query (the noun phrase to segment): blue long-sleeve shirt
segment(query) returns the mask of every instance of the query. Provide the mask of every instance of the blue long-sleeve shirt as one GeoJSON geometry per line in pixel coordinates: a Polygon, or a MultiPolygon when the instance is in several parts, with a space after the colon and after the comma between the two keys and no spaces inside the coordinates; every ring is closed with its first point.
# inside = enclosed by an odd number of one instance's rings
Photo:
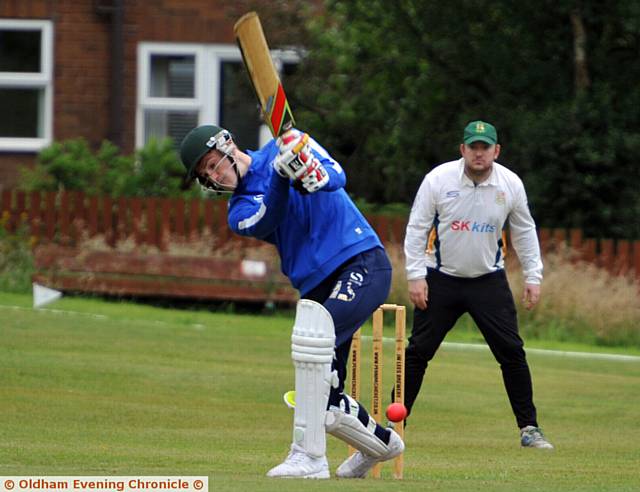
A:
{"type": "Polygon", "coordinates": [[[310,139],[311,150],[324,166],[329,176],[329,182],[319,192],[303,195],[292,189],[289,179],[280,177],[274,170],[272,163],[278,152],[276,141],[272,140],[257,152],[248,151],[252,161],[247,173],[243,176],[229,202],[228,221],[232,230],[241,235],[255,237],[275,245],[280,255],[282,272],[289,278],[293,286],[304,295],[319,284],[345,261],[359,253],[382,245],[377,235],[353,203],[344,189],[346,178],[341,166],[316,142],[310,139]]]}

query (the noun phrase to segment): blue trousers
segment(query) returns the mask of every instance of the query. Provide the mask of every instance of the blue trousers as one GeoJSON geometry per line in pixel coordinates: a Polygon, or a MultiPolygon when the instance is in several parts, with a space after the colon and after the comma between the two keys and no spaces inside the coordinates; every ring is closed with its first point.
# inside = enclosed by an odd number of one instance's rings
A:
{"type": "MultiPolygon", "coordinates": [[[[329,401],[329,405],[339,406],[344,397],[344,388],[350,347],[353,335],[366,321],[380,304],[385,302],[389,293],[392,274],[392,267],[383,248],[373,248],[350,258],[320,284],[302,297],[321,303],[331,314],[335,328],[336,342],[333,369],[337,371],[339,382],[338,387],[331,390],[329,401]]],[[[368,415],[361,404],[358,417],[366,427],[368,423],[368,415]]],[[[388,443],[388,434],[379,424],[375,434],[388,443]]]]}

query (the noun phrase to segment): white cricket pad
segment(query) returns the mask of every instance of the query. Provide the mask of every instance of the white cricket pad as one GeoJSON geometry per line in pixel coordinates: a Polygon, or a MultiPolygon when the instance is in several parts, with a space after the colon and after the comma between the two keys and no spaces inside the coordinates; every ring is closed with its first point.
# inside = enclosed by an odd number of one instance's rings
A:
{"type": "Polygon", "coordinates": [[[376,423],[369,415],[369,424],[366,426],[357,418],[359,406],[358,402],[349,396],[345,395],[349,402],[350,409],[348,414],[344,409],[333,406],[330,407],[326,414],[326,431],[332,435],[346,442],[363,453],[376,458],[382,458],[388,453],[389,447],[373,433],[376,427],[376,423]]]}
{"type": "Polygon", "coordinates": [[[335,334],[332,316],[321,304],[302,298],[297,304],[296,316],[292,336],[292,358],[295,369],[296,406],[294,412],[294,420],[293,441],[310,455],[318,457],[324,456],[326,449],[325,418],[332,378],[331,366],[334,355],[335,334]]]}
{"type": "Polygon", "coordinates": [[[33,289],[33,307],[38,308],[55,301],[62,297],[62,292],[46,287],[34,282],[32,285],[33,289]]]}

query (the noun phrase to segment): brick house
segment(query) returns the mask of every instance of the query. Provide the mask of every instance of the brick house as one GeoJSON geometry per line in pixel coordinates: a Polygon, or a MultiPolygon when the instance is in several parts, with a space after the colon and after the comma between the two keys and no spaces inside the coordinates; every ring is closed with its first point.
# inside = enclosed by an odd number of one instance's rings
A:
{"type": "MultiPolygon", "coordinates": [[[[268,131],[259,123],[256,105],[232,33],[234,20],[247,8],[247,1],[227,2],[219,0],[1,0],[0,5],[0,115],[0,190],[16,186],[20,166],[34,164],[38,151],[55,140],[84,137],[96,148],[105,139],[113,140],[126,154],[142,146],[151,138],[171,137],[178,143],[191,127],[203,123],[216,123],[240,134],[240,145],[252,149],[268,138],[268,131]]],[[[298,59],[293,51],[274,51],[274,58],[284,77],[294,69],[298,59]]],[[[252,2],[267,8],[271,2],[252,2]]],[[[264,20],[270,13],[258,10],[264,20]]]]}

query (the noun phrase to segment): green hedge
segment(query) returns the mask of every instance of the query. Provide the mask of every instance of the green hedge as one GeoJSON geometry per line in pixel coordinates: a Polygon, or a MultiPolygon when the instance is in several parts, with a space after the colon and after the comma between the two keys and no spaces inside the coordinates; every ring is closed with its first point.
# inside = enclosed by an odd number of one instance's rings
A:
{"type": "Polygon", "coordinates": [[[20,227],[16,233],[9,233],[5,228],[5,224],[9,216],[5,214],[0,220],[0,291],[20,293],[26,293],[30,291],[31,287],[31,278],[34,271],[34,267],[33,256],[31,250],[32,243],[25,227],[20,227]]]}
{"type": "Polygon", "coordinates": [[[20,188],[29,191],[79,190],[89,195],[132,196],[152,196],[165,197],[198,195],[201,191],[195,186],[184,186],[183,182],[184,168],[180,162],[171,139],[152,140],[143,148],[130,155],[121,154],[119,148],[105,139],[97,151],[93,151],[84,137],[54,143],[41,151],[34,167],[21,169],[21,181],[20,188]]]}

